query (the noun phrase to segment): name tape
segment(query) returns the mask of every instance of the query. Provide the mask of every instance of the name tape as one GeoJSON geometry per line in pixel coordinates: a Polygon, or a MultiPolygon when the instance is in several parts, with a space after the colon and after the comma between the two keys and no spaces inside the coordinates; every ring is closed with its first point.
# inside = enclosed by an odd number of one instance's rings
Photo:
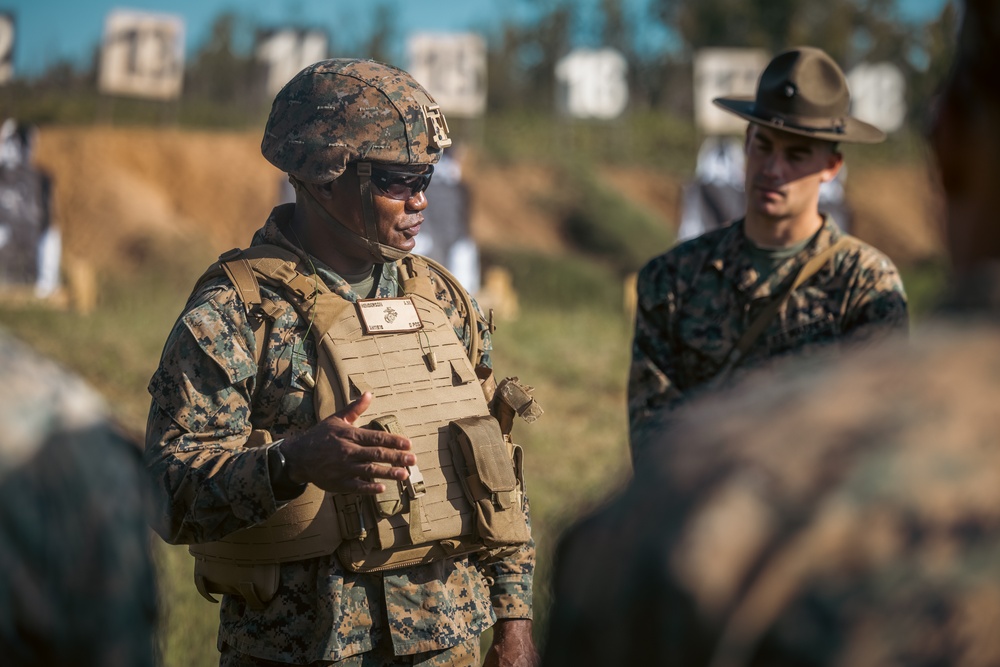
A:
{"type": "Polygon", "coordinates": [[[415,306],[410,298],[399,298],[371,299],[362,299],[357,302],[362,323],[366,334],[398,333],[416,331],[422,329],[423,325],[415,306]]]}

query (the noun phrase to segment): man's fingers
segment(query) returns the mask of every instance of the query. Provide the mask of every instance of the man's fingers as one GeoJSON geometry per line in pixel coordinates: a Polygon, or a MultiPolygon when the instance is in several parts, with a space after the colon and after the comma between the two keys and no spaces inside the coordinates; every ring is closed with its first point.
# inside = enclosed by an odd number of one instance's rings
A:
{"type": "Polygon", "coordinates": [[[362,466],[359,470],[359,476],[340,481],[336,486],[336,491],[342,493],[354,493],[366,495],[371,495],[382,493],[386,490],[386,484],[375,480],[380,479],[387,479],[400,481],[404,479],[409,475],[405,468],[393,468],[371,465],[373,466],[362,466]]]}
{"type": "Polygon", "coordinates": [[[373,394],[370,392],[364,392],[360,397],[342,410],[337,412],[332,416],[338,417],[350,424],[353,425],[368,408],[373,400],[373,394]]]}
{"type": "Polygon", "coordinates": [[[383,493],[386,489],[385,484],[376,482],[358,479],[346,480],[338,483],[335,489],[327,489],[339,493],[352,493],[366,495],[373,495],[383,493]]]}
{"type": "Polygon", "coordinates": [[[415,465],[416,461],[415,455],[409,452],[379,447],[366,447],[360,449],[350,458],[357,462],[363,462],[366,464],[386,464],[389,466],[403,467],[415,465]]]}
{"type": "Polygon", "coordinates": [[[400,481],[405,480],[409,475],[408,471],[403,467],[392,467],[373,463],[362,466],[360,471],[358,477],[365,480],[390,479],[400,481]]]}
{"type": "Polygon", "coordinates": [[[350,438],[357,444],[369,448],[385,448],[393,450],[407,450],[411,449],[411,442],[403,436],[373,429],[358,429],[350,438]]]}

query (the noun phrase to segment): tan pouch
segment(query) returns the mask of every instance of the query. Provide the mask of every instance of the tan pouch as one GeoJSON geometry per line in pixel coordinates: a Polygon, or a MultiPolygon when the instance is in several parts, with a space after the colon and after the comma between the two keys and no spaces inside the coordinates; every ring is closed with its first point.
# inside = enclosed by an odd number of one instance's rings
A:
{"type": "Polygon", "coordinates": [[[486,547],[495,547],[526,543],[530,537],[523,501],[523,480],[519,479],[512,451],[501,432],[499,423],[492,416],[476,416],[450,422],[456,461],[464,462],[466,469],[461,477],[464,489],[476,512],[476,532],[486,547]]]}
{"type": "Polygon", "coordinates": [[[231,562],[213,561],[196,556],[195,578],[196,587],[203,597],[213,602],[218,602],[211,594],[239,595],[244,598],[249,608],[257,610],[263,609],[274,596],[279,585],[280,565],[276,563],[268,564],[239,565],[231,562]]]}

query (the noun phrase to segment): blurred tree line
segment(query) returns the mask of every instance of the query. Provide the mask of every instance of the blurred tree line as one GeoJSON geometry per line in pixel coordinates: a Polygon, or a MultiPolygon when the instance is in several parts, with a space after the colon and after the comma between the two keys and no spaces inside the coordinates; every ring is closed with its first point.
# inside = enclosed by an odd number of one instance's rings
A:
{"type": "MultiPolygon", "coordinates": [[[[792,45],[811,44],[828,50],[847,70],[863,61],[891,61],[906,75],[912,122],[920,124],[950,56],[956,19],[950,2],[937,19],[920,27],[900,21],[895,0],[650,0],[643,8],[626,0],[594,0],[588,7],[573,0],[510,0],[519,15],[532,18],[480,29],[488,38],[488,113],[547,113],[554,110],[556,62],[576,46],[610,46],[620,51],[629,63],[630,111],[664,113],[684,120],[692,113],[692,58],[697,49],[709,46],[758,47],[773,53],[792,45]]],[[[232,11],[218,16],[204,42],[186,62],[183,99],[172,106],[133,100],[116,100],[112,107],[96,93],[97,46],[90,63],[56,63],[35,80],[17,80],[1,89],[0,112],[38,122],[85,122],[112,118],[117,122],[163,120],[189,125],[238,127],[258,124],[270,105],[263,86],[264,70],[254,56],[254,44],[265,28],[232,11]]],[[[346,26],[330,39],[330,56],[366,56],[405,67],[405,36],[389,4],[374,4],[370,33],[354,42],[347,41],[357,32],[346,26]]]]}

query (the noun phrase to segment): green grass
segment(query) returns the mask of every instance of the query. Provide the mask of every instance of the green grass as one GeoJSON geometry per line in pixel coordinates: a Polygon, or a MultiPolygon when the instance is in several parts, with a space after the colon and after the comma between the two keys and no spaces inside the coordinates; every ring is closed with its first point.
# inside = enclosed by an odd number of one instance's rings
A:
{"type": "Polygon", "coordinates": [[[907,294],[911,323],[918,326],[932,314],[935,305],[942,295],[948,272],[948,265],[943,259],[936,261],[928,261],[912,266],[899,268],[907,294]]]}

